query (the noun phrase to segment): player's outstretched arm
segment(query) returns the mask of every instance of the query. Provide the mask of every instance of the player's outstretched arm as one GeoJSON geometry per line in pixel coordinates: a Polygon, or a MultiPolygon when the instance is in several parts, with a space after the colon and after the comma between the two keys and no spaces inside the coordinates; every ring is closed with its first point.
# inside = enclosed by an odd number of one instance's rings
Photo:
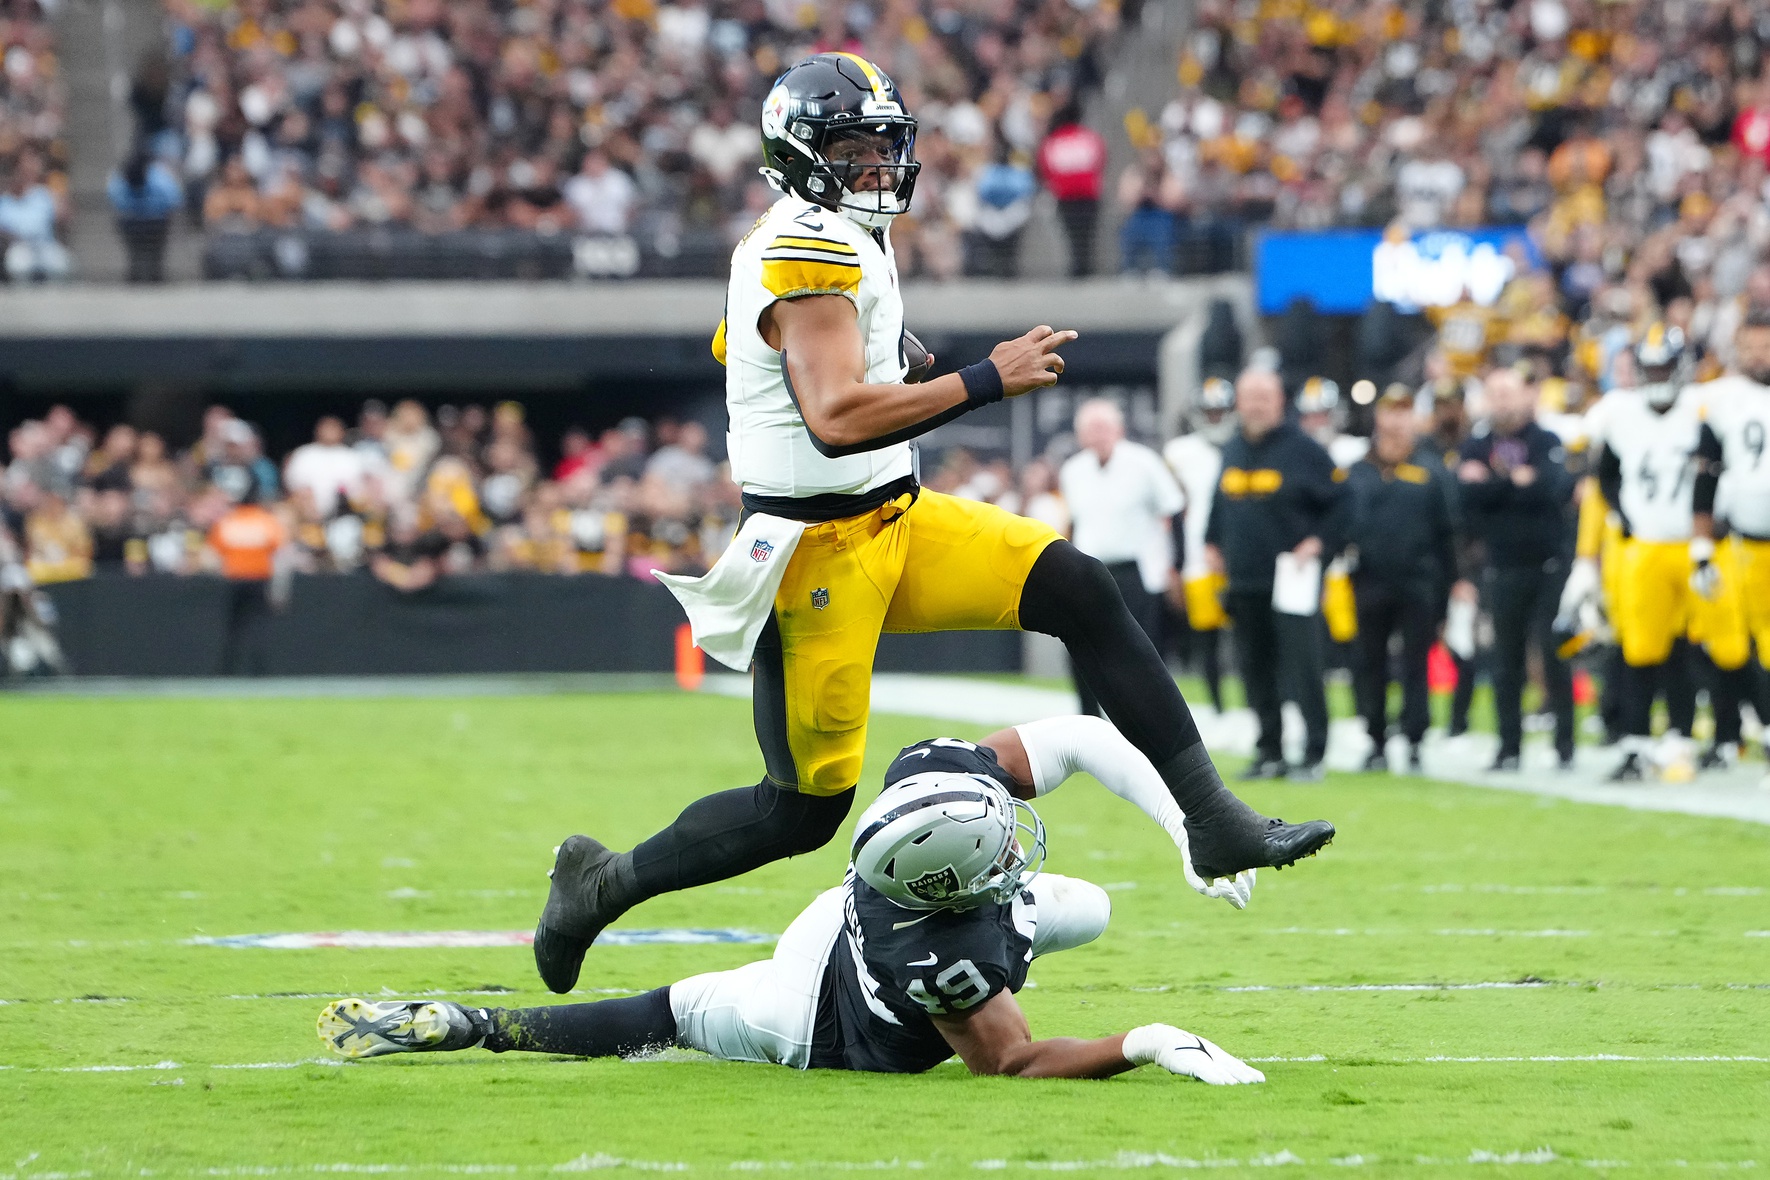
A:
{"type": "Polygon", "coordinates": [[[821,450],[831,454],[855,453],[907,440],[981,405],[1055,384],[1065,365],[1057,349],[1076,338],[1076,333],[1039,326],[1020,338],[997,345],[988,360],[919,384],[867,384],[865,347],[853,303],[842,295],[818,295],[773,303],[758,326],[767,342],[782,352],[788,383],[809,432],[821,450]]]}
{"type": "Polygon", "coordinates": [[[1029,1025],[1012,992],[1002,991],[966,1015],[934,1015],[930,1019],[973,1075],[1061,1078],[1104,1078],[1136,1067],[1123,1053],[1124,1034],[1095,1039],[1061,1038],[1032,1041],[1029,1025]]]}
{"type": "Polygon", "coordinates": [[[1144,1025],[1127,1033],[1096,1039],[1060,1038],[1032,1041],[1028,1023],[1012,992],[1001,991],[967,1017],[947,1015],[930,1017],[938,1030],[974,1075],[1058,1078],[1105,1078],[1151,1063],[1172,1073],[1217,1085],[1263,1083],[1265,1075],[1203,1038],[1165,1024],[1144,1025]]]}
{"type": "Polygon", "coordinates": [[[1090,773],[1110,791],[1135,805],[1167,832],[1180,851],[1187,882],[1203,896],[1224,899],[1237,909],[1246,908],[1255,882],[1255,870],[1245,870],[1234,877],[1206,881],[1194,870],[1184,815],[1153,764],[1110,723],[1098,717],[1065,716],[1028,723],[990,735],[980,744],[996,753],[999,763],[1020,784],[1022,797],[1033,798],[1048,794],[1076,773],[1090,773]]]}

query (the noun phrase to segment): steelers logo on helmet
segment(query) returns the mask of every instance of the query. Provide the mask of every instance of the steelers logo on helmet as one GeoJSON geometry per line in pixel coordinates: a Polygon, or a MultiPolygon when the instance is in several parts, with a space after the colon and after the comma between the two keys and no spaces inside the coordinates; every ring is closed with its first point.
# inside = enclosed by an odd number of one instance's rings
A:
{"type": "Polygon", "coordinates": [[[823,53],[799,62],[779,77],[764,104],[761,125],[765,163],[760,172],[775,188],[827,208],[869,230],[883,229],[909,208],[919,164],[913,159],[917,120],[905,111],[896,85],[875,65],[852,53],[823,53]]]}

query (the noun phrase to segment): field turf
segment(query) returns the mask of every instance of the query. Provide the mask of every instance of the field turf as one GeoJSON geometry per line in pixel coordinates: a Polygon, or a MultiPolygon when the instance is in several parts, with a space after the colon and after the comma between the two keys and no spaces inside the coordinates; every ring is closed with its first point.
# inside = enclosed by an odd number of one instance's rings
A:
{"type": "MultiPolygon", "coordinates": [[[[1098,1035],[1161,1019],[1263,1062],[1267,1085],[1220,1091],[1146,1069],[1103,1083],[972,1080],[953,1062],[920,1077],[863,1076],[724,1064],[679,1051],[641,1062],[474,1053],[323,1063],[313,1020],[328,996],[441,992],[501,1006],[548,1002],[526,948],[272,950],[189,945],[195,937],[309,931],[530,930],[542,901],[551,847],[574,830],[626,847],[708,789],[752,783],[760,771],[741,701],[658,695],[406,700],[87,700],[0,696],[0,1178],[315,1174],[535,1174],[597,1169],[1063,1175],[1287,1165],[1297,1174],[1452,1175],[1514,1165],[1539,1173],[1647,1175],[1770,1166],[1770,827],[1601,808],[1399,778],[1332,776],[1324,786],[1264,785],[1245,793],[1269,814],[1335,819],[1340,839],[1293,872],[1265,873],[1245,914],[1186,890],[1171,845],[1139,814],[1084,780],[1044,801],[1055,870],[1088,877],[1113,891],[1114,925],[1098,944],[1037,962],[1022,1000],[1037,1034],[1098,1035]]],[[[623,926],[781,930],[809,897],[841,876],[841,841],[819,853],[642,907],[623,926]]],[[[756,957],[755,946],[598,947],[580,987],[637,990],[756,957]]],[[[964,726],[880,716],[873,726],[866,781],[906,742],[964,726]]]]}

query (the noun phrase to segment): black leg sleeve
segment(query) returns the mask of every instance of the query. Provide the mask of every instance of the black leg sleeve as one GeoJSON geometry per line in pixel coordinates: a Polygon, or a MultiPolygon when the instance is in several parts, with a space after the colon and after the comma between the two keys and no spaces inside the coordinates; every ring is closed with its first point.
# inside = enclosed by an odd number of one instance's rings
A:
{"type": "Polygon", "coordinates": [[[669,827],[637,846],[629,855],[639,895],[632,904],[663,893],[727,879],[771,862],[819,849],[833,837],[849,811],[855,792],[853,788],[832,796],[808,795],[764,781],[756,786],[720,792],[691,803],[669,827]]]}
{"type": "Polygon", "coordinates": [[[1049,634],[1063,640],[1079,678],[1098,695],[1108,717],[1130,741],[1158,766],[1201,741],[1195,721],[1159,654],[1126,605],[1107,567],[1062,540],[1048,545],[1032,567],[1022,592],[1019,615],[1023,629],[1049,634]]]}
{"type": "Polygon", "coordinates": [[[1694,664],[1699,652],[1684,639],[1674,641],[1672,652],[1664,666],[1663,687],[1667,708],[1669,728],[1676,730],[1687,738],[1692,735],[1695,721],[1697,685],[1694,664]]]}
{"type": "Polygon", "coordinates": [[[1033,566],[1022,592],[1019,614],[1022,627],[1061,638],[1082,678],[1098,694],[1109,720],[1153,763],[1185,815],[1197,869],[1208,877],[1229,876],[1243,868],[1270,864],[1264,838],[1268,822],[1224,787],[1189,709],[1153,644],[1131,615],[1106,567],[1062,540],[1048,545],[1033,566]]]}
{"type": "Polygon", "coordinates": [[[507,1010],[494,1009],[487,1012],[494,1029],[483,1045],[492,1052],[527,1051],[587,1057],[624,1056],[669,1047],[675,1044],[677,1028],[669,998],[670,990],[667,986],[638,996],[587,1003],[507,1010]]]}

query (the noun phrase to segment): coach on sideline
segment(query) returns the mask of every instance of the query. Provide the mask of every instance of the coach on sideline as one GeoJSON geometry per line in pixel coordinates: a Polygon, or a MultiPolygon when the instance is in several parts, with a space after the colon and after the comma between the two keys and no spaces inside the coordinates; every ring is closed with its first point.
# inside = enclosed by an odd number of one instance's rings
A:
{"type": "Polygon", "coordinates": [[[1457,473],[1468,529],[1485,544],[1485,592],[1493,618],[1492,687],[1501,743],[1493,770],[1519,769],[1527,644],[1538,646],[1548,702],[1555,714],[1555,744],[1563,767],[1571,766],[1574,753],[1574,712],[1570,670],[1557,653],[1551,630],[1571,558],[1570,504],[1575,482],[1566,464],[1567,454],[1559,439],[1537,422],[1538,390],[1513,369],[1498,369],[1485,379],[1488,422],[1462,446],[1457,473]]]}
{"type": "Polygon", "coordinates": [[[1276,371],[1248,368],[1236,381],[1236,407],[1241,429],[1223,448],[1223,467],[1206,535],[1208,564],[1227,575],[1226,608],[1233,624],[1238,662],[1246,696],[1259,721],[1258,753],[1243,779],[1280,778],[1320,779],[1329,722],[1323,683],[1322,631],[1315,614],[1284,614],[1274,606],[1275,579],[1281,554],[1325,565],[1341,545],[1343,483],[1327,451],[1287,418],[1284,392],[1276,371]],[[1282,751],[1281,705],[1283,684],[1291,685],[1308,729],[1304,764],[1294,770],[1286,765],[1282,751]]]}
{"type": "MultiPolygon", "coordinates": [[[[1183,494],[1163,460],[1154,450],[1126,439],[1122,410],[1110,400],[1095,398],[1080,403],[1073,422],[1079,450],[1064,463],[1059,474],[1060,489],[1073,520],[1072,543],[1083,553],[1105,564],[1133,618],[1159,649],[1160,596],[1173,576],[1171,520],[1185,505],[1183,494]]],[[[1075,678],[1082,713],[1102,716],[1099,699],[1078,673],[1075,678]]]]}
{"type": "Polygon", "coordinates": [[[1413,395],[1405,389],[1387,394],[1377,403],[1371,451],[1347,469],[1348,507],[1348,556],[1355,556],[1353,580],[1358,620],[1357,700],[1373,746],[1364,766],[1367,771],[1387,771],[1386,741],[1391,638],[1399,631],[1401,642],[1402,728],[1409,744],[1409,771],[1420,772],[1420,747],[1429,723],[1428,657],[1443,604],[1456,574],[1456,545],[1448,474],[1433,454],[1419,446],[1413,395]]]}

